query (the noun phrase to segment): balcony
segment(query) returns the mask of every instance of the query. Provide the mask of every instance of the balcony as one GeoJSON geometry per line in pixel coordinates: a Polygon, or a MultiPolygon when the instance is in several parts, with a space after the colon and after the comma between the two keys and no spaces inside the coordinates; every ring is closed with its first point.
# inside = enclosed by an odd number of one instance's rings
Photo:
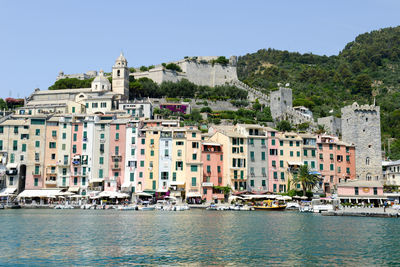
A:
{"type": "Polygon", "coordinates": [[[58,164],[60,166],[69,166],[69,161],[59,161],[58,164]]]}
{"type": "Polygon", "coordinates": [[[107,141],[104,139],[100,139],[100,143],[105,143],[107,141]]]}
{"type": "Polygon", "coordinates": [[[113,164],[112,166],[112,170],[117,170],[121,169],[121,166],[118,164],[113,164]]]}
{"type": "Polygon", "coordinates": [[[121,162],[122,158],[122,156],[120,155],[112,155],[112,161],[115,162],[121,162]]]}
{"type": "Polygon", "coordinates": [[[57,183],[56,179],[47,178],[45,181],[45,184],[52,185],[56,185],[57,183]]]}
{"type": "Polygon", "coordinates": [[[32,175],[35,176],[41,176],[41,171],[35,172],[37,171],[32,171],[32,175]]]}
{"type": "Polygon", "coordinates": [[[8,169],[10,170],[6,170],[6,175],[17,175],[18,172],[17,169],[8,169]]]}
{"type": "Polygon", "coordinates": [[[203,182],[202,185],[202,187],[213,187],[213,183],[211,182],[203,182]]]}

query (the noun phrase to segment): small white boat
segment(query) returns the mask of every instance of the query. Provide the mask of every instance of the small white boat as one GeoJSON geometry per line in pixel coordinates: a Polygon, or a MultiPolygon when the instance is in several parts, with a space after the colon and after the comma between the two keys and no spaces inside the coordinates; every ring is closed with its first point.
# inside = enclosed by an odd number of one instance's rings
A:
{"type": "Polygon", "coordinates": [[[66,204],[64,205],[57,205],[53,208],[56,209],[73,209],[75,208],[71,205],[66,204]]]}
{"type": "Polygon", "coordinates": [[[296,202],[288,202],[286,203],[287,207],[286,205],[286,210],[298,210],[300,209],[300,205],[296,202]]]}
{"type": "Polygon", "coordinates": [[[141,206],[143,207],[139,207],[138,210],[143,211],[148,211],[155,210],[155,206],[141,206]]]}

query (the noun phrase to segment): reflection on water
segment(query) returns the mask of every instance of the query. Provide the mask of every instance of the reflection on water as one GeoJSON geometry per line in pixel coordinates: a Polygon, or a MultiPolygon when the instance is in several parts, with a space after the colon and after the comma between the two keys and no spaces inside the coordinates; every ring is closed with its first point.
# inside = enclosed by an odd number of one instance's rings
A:
{"type": "Polygon", "coordinates": [[[68,263],[74,265],[95,265],[158,264],[171,265],[197,263],[201,265],[272,265],[276,264],[295,265],[335,265],[339,264],[354,265],[384,265],[400,263],[400,250],[398,244],[400,236],[400,220],[392,218],[327,217],[311,214],[301,214],[294,212],[271,212],[265,211],[241,212],[192,210],[185,212],[137,211],[66,210],[2,210],[0,214],[0,265],[28,264],[33,265],[55,265],[68,263]]]}

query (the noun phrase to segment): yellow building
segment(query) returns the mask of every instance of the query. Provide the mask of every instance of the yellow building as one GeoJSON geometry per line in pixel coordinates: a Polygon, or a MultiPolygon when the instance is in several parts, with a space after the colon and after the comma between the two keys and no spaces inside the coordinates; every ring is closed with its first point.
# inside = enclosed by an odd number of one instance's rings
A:
{"type": "MultiPolygon", "coordinates": [[[[274,174],[273,178],[279,180],[279,192],[285,192],[289,190],[294,188],[291,181],[297,176],[297,170],[300,165],[303,165],[302,158],[302,138],[298,134],[289,132],[288,132],[278,134],[279,146],[279,162],[276,162],[277,166],[277,175],[274,174]]],[[[274,165],[274,163],[271,164],[274,165]]]]}
{"type": "Polygon", "coordinates": [[[159,149],[160,133],[163,127],[153,127],[144,129],[146,131],[145,146],[145,155],[144,186],[144,191],[150,191],[154,192],[157,190],[158,186],[159,175],[158,171],[159,167],[159,149]]]}
{"type": "Polygon", "coordinates": [[[185,161],[186,169],[186,187],[185,185],[186,193],[186,197],[190,203],[191,202],[201,201],[202,194],[201,193],[201,188],[203,168],[203,164],[201,160],[201,132],[195,127],[187,127],[186,130],[186,163],[185,161]]]}

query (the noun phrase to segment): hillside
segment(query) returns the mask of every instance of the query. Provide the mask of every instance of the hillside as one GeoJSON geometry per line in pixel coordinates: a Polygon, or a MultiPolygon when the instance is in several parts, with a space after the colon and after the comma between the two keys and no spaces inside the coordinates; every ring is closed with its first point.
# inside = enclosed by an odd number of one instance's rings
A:
{"type": "Polygon", "coordinates": [[[309,107],[317,117],[329,116],[331,109],[334,115],[340,116],[340,108],[356,101],[360,104],[373,102],[373,98],[376,97],[376,104],[381,106],[382,137],[385,151],[387,151],[387,140],[391,137],[391,152],[388,156],[392,159],[400,159],[400,26],[392,28],[386,28],[359,35],[352,42],[348,43],[338,55],[328,57],[311,54],[303,54],[272,49],[262,49],[256,52],[239,57],[238,62],[238,75],[239,79],[251,86],[262,87],[266,92],[277,89],[277,82],[290,83],[294,97],[294,105],[303,105],[309,107]]]}

